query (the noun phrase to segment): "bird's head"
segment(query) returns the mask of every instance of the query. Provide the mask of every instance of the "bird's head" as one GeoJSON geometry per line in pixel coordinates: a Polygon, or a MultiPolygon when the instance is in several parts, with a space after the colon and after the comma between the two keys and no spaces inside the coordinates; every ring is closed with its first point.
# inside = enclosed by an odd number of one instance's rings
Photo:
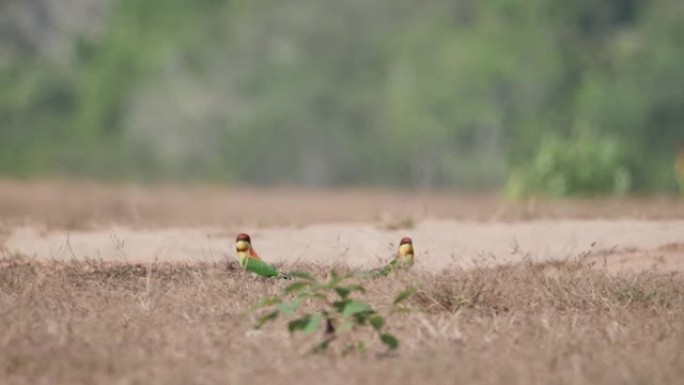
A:
{"type": "Polygon", "coordinates": [[[236,243],[236,251],[239,253],[243,253],[248,252],[251,248],[251,239],[249,235],[244,233],[242,233],[237,236],[236,243]]]}
{"type": "Polygon", "coordinates": [[[414,252],[412,239],[409,237],[405,237],[401,239],[399,249],[399,257],[410,256],[408,255],[413,256],[414,252]]]}

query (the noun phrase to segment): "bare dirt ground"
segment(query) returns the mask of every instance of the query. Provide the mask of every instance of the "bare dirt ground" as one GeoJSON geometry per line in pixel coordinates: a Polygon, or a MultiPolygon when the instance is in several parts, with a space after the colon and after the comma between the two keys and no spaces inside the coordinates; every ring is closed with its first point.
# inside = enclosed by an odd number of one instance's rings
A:
{"type": "Polygon", "coordinates": [[[128,186],[88,183],[0,181],[0,246],[7,252],[47,259],[67,260],[75,257],[135,261],[213,261],[232,257],[232,243],[237,232],[252,233],[255,248],[268,260],[277,263],[343,263],[356,267],[376,265],[386,260],[402,236],[413,236],[419,253],[418,266],[431,271],[450,266],[467,266],[473,263],[504,263],[524,260],[559,260],[580,255],[599,258],[615,271],[656,267],[664,271],[681,270],[684,260],[684,198],[510,202],[492,195],[470,195],[446,193],[334,190],[320,191],[285,189],[231,189],[218,187],[128,186]]]}
{"type": "Polygon", "coordinates": [[[0,180],[0,226],[35,225],[48,228],[71,229],[92,229],[114,225],[138,228],[215,226],[227,227],[236,226],[299,226],[320,223],[340,222],[375,223],[388,228],[406,227],[417,221],[428,219],[485,222],[511,222],[535,220],[602,219],[666,220],[684,219],[684,198],[577,199],[556,201],[536,199],[519,202],[510,201],[493,194],[478,194],[470,193],[347,189],[343,188],[322,190],[277,188],[229,188],[217,186],[177,186],[167,185],[147,186],[106,184],[87,182],[32,182],[0,180]]]}
{"type": "Polygon", "coordinates": [[[0,384],[125,384],[258,383],[343,384],[356,383],[585,384],[680,384],[684,366],[684,201],[674,199],[583,200],[510,202],[497,197],[447,193],[340,190],[312,191],[165,186],[143,187],[80,183],[3,181],[0,190],[0,384]],[[340,345],[321,357],[303,354],[320,333],[309,337],[289,336],[285,319],[258,331],[253,328],[259,314],[248,311],[251,305],[280,291],[289,282],[254,278],[234,267],[232,250],[235,233],[249,231],[261,256],[285,269],[306,269],[322,279],[332,266],[342,270],[382,266],[404,235],[415,238],[418,265],[409,272],[381,279],[357,281],[368,289],[361,299],[382,310],[403,287],[414,286],[420,290],[408,302],[408,312],[388,316],[388,329],[401,340],[400,351],[388,355],[376,344],[365,352],[343,357],[340,345]]]}
{"type": "Polygon", "coordinates": [[[239,231],[246,231],[251,234],[255,249],[267,260],[273,263],[288,265],[295,263],[342,264],[354,267],[379,266],[386,262],[397,247],[398,240],[407,235],[413,237],[417,253],[417,268],[434,272],[449,267],[466,267],[474,265],[492,265],[526,260],[541,261],[561,260],[582,256],[599,258],[613,269],[656,268],[663,271],[681,271],[684,265],[684,221],[659,221],[655,222],[627,220],[613,221],[600,220],[586,221],[571,220],[561,221],[546,220],[503,224],[447,221],[427,221],[416,223],[413,227],[399,230],[387,230],[372,224],[354,223],[309,225],[301,228],[224,228],[146,229],[135,230],[123,227],[113,227],[87,231],[57,230],[42,231],[32,227],[13,228],[8,234],[4,244],[5,252],[52,260],[63,260],[92,258],[113,261],[147,262],[156,261],[208,262],[232,259],[234,238],[239,231]]]}

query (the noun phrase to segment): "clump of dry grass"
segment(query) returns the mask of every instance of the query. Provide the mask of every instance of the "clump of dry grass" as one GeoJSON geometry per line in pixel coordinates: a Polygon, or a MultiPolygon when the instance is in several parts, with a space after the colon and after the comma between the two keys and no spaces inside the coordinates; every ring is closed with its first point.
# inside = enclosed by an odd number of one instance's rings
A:
{"type": "MultiPolygon", "coordinates": [[[[287,282],[254,278],[224,263],[169,263],[141,264],[94,261],[48,262],[16,257],[0,258],[0,377],[3,383],[260,383],[422,383],[526,384],[537,383],[572,384],[576,383],[677,384],[684,374],[684,278],[647,272],[629,276],[610,276],[579,261],[551,264],[525,264],[468,270],[447,270],[438,274],[412,273],[365,281],[367,300],[380,307],[392,300],[389,296],[407,285],[418,285],[420,291],[408,302],[412,312],[395,314],[387,321],[403,345],[396,356],[364,355],[343,358],[335,354],[311,357],[298,354],[309,342],[288,336],[284,320],[259,331],[252,330],[257,315],[246,310],[261,299],[278,293],[287,282]]],[[[298,265],[323,278],[327,267],[298,265]]]]}
{"type": "Polygon", "coordinates": [[[658,311],[671,309],[684,304],[684,288],[681,277],[677,275],[664,275],[649,271],[628,275],[613,275],[582,261],[536,263],[529,262],[492,268],[477,268],[464,271],[446,271],[424,280],[430,280],[430,285],[416,296],[414,301],[419,308],[431,312],[455,312],[465,309],[480,312],[508,312],[515,309],[524,309],[529,312],[547,309],[559,312],[607,312],[636,307],[658,311]]]}

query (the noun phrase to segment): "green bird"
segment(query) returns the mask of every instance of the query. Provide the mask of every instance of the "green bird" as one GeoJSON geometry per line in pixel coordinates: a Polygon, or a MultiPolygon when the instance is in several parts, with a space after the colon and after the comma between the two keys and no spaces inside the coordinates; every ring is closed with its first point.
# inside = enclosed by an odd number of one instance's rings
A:
{"type": "Polygon", "coordinates": [[[403,237],[400,242],[399,248],[396,254],[393,258],[384,268],[376,270],[370,272],[372,276],[376,277],[389,275],[391,272],[399,270],[406,270],[414,265],[414,253],[413,242],[410,237],[403,237]]]}
{"type": "Polygon", "coordinates": [[[238,262],[241,268],[263,277],[272,277],[284,279],[292,279],[291,277],[280,272],[275,268],[262,260],[251,245],[251,239],[249,235],[244,233],[242,233],[237,236],[236,243],[236,251],[238,262]]]}

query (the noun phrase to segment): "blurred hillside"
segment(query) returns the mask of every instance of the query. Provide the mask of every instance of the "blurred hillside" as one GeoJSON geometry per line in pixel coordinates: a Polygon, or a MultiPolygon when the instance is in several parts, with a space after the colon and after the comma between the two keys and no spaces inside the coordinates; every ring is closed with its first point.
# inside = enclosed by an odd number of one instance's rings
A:
{"type": "Polygon", "coordinates": [[[677,148],[684,138],[684,3],[680,0],[526,0],[460,1],[360,0],[2,0],[0,12],[0,175],[27,177],[60,176],[147,181],[164,180],[245,182],[256,184],[342,185],[347,184],[480,189],[505,188],[513,195],[540,193],[553,195],[673,192],[678,187],[674,166],[677,148]]]}

